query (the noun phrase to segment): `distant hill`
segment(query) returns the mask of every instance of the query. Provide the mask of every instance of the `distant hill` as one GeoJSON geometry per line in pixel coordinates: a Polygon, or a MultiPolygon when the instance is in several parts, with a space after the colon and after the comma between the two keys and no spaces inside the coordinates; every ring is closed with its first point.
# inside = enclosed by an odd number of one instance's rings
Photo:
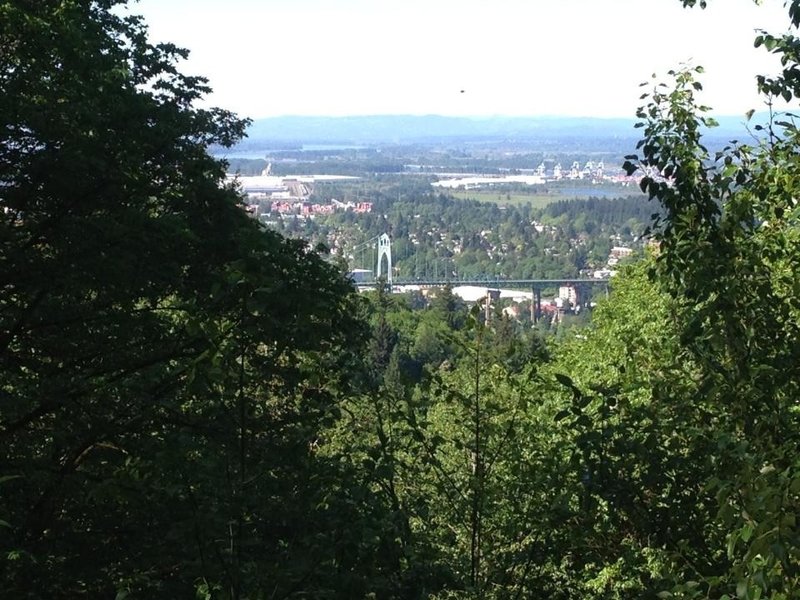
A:
{"type": "MultiPolygon", "coordinates": [[[[380,116],[317,117],[291,116],[256,119],[248,130],[249,143],[267,141],[277,143],[360,145],[382,143],[419,143],[449,140],[530,140],[541,139],[640,138],[641,132],[633,127],[636,119],[555,117],[452,117],[433,115],[418,116],[408,115],[386,115],[380,116]]],[[[746,135],[743,117],[725,116],[718,118],[721,126],[714,130],[714,136],[727,138],[746,135]]]]}

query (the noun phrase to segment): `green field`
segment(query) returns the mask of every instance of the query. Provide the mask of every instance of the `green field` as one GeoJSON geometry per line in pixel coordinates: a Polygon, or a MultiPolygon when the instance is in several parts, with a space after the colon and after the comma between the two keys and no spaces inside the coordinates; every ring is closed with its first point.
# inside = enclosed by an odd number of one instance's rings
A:
{"type": "Polygon", "coordinates": [[[619,185],[586,185],[563,185],[531,186],[529,191],[522,192],[518,189],[506,192],[501,189],[454,190],[449,192],[454,198],[490,202],[505,206],[514,206],[530,204],[535,208],[540,208],[556,201],[574,199],[585,199],[590,197],[613,198],[633,196],[641,194],[638,189],[619,185]]]}
{"type": "Polygon", "coordinates": [[[500,193],[496,190],[456,190],[449,193],[454,197],[463,200],[475,200],[483,202],[490,202],[505,206],[515,206],[519,205],[530,204],[535,208],[541,208],[552,202],[563,199],[566,197],[556,194],[532,193],[528,194],[516,193],[500,193]]]}

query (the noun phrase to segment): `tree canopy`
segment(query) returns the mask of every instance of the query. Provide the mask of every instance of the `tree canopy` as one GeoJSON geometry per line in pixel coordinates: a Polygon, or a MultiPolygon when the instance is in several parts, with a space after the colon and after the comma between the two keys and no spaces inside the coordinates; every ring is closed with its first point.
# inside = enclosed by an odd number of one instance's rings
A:
{"type": "MultiPolygon", "coordinates": [[[[179,74],[174,62],[186,52],[168,44],[150,45],[140,19],[123,15],[118,0],[7,1],[0,3],[0,402],[0,511],[5,593],[18,597],[110,596],[116,591],[182,597],[215,584],[237,598],[258,587],[250,580],[253,540],[271,533],[258,554],[271,554],[276,565],[288,559],[279,555],[282,535],[298,535],[292,520],[314,518],[299,503],[279,509],[267,499],[274,481],[308,459],[308,436],[328,409],[325,400],[343,376],[337,349],[359,335],[351,320],[351,288],[338,271],[299,243],[262,230],[243,210],[236,190],[224,184],[224,165],[208,155],[209,143],[229,145],[241,136],[245,123],[224,111],[195,109],[193,102],[208,91],[204,80],[179,74]]],[[[322,490],[316,488],[303,499],[309,503],[322,490]]]]}
{"type": "MultiPolygon", "coordinates": [[[[226,111],[197,109],[193,103],[208,90],[204,79],[184,76],[175,68],[182,49],[148,43],[145,24],[121,11],[125,0],[0,0],[0,547],[5,595],[22,598],[126,597],[271,598],[695,598],[798,599],[800,587],[800,421],[800,265],[800,132],[791,115],[776,113],[749,144],[734,142],[713,157],[703,145],[702,128],[713,124],[697,101],[700,68],[674,70],[669,84],[649,86],[639,116],[643,139],[625,167],[642,173],[641,187],[657,205],[651,254],[622,270],[588,327],[546,340],[494,307],[465,306],[446,288],[433,299],[377,293],[360,299],[339,269],[300,240],[288,240],[251,220],[207,145],[234,143],[245,124],[226,111]]],[[[782,73],[756,81],[767,99],[800,99],[800,0],[786,2],[792,29],[782,37],[760,32],[755,43],[782,57],[782,73]]],[[[570,206],[553,206],[552,218],[577,219],[570,206]]],[[[620,208],[595,202],[598,213],[620,208]]]]}

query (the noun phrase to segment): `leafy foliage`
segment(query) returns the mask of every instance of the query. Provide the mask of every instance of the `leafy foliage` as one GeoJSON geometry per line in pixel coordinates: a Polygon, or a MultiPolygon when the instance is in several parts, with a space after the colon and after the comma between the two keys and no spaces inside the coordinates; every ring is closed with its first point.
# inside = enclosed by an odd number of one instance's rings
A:
{"type": "MultiPolygon", "coordinates": [[[[203,80],[179,75],[173,64],[184,52],[170,45],[148,45],[143,23],[112,10],[120,2],[0,2],[0,205],[0,373],[0,422],[3,530],[0,544],[7,557],[3,590],[14,597],[71,597],[135,593],[178,598],[198,591],[238,598],[268,589],[288,590],[332,586],[344,593],[360,579],[337,560],[341,548],[319,541],[338,532],[348,496],[336,483],[348,477],[314,459],[315,431],[332,416],[337,392],[346,389],[347,348],[359,339],[350,287],[341,274],[302,244],[261,230],[243,211],[236,192],[224,186],[224,166],[206,153],[208,143],[229,144],[241,134],[244,123],[223,111],[193,109],[192,102],[208,90],[203,80]],[[300,499],[287,503],[290,488],[300,499]]],[[[366,565],[353,554],[345,557],[352,570],[366,565]]]]}
{"type": "MultiPolygon", "coordinates": [[[[206,146],[231,143],[244,125],[225,111],[192,108],[206,82],[179,74],[173,65],[183,50],[148,43],[142,22],[123,15],[120,1],[0,2],[0,547],[4,558],[3,591],[12,597],[389,598],[796,598],[800,587],[798,389],[800,378],[800,234],[800,132],[789,115],[777,115],[751,146],[734,142],[712,158],[700,135],[712,124],[696,101],[698,69],[671,72],[672,85],[655,85],[639,113],[644,137],[625,167],[643,170],[642,188],[657,204],[652,256],[623,270],[588,327],[548,340],[480,304],[466,307],[446,288],[431,299],[376,294],[359,299],[338,269],[300,242],[264,230],[247,215],[206,146]]],[[[581,269],[573,234],[618,220],[615,206],[596,201],[580,226],[570,203],[533,216],[530,208],[475,207],[476,221],[431,241],[433,254],[458,242],[461,269],[481,263],[480,250],[505,269],[540,242],[565,253],[551,267],[581,269]],[[536,217],[551,227],[547,236],[531,225],[536,217]]],[[[413,219],[455,219],[452,199],[415,193],[384,207],[361,224],[366,236],[385,225],[391,209],[392,226],[423,239],[413,219]]],[[[757,82],[768,97],[799,98],[797,37],[760,34],[755,42],[782,57],[782,74],[757,82]]],[[[800,24],[800,1],[786,2],[793,28],[800,24]]],[[[515,264],[512,268],[545,271],[547,266],[515,264]]]]}
{"type": "MultiPolygon", "coordinates": [[[[665,175],[665,182],[647,176],[641,185],[667,209],[665,219],[655,227],[661,249],[653,273],[677,302],[683,344],[697,366],[698,394],[690,395],[692,411],[707,407],[717,465],[705,485],[716,494],[719,509],[713,524],[726,534],[728,567],[723,563],[700,572],[707,592],[745,598],[789,598],[797,588],[798,537],[794,519],[798,498],[791,488],[798,474],[796,456],[798,428],[797,397],[798,387],[797,272],[794,266],[797,249],[797,148],[800,136],[794,122],[777,117],[769,126],[767,138],[753,147],[734,143],[710,161],[699,137],[700,124],[709,124],[694,101],[693,92],[701,87],[688,69],[674,73],[675,87],[671,92],[653,91],[650,105],[639,113],[646,131],[639,165],[665,175]]],[[[798,58],[791,50],[797,39],[791,33],[780,40],[760,34],[756,42],[781,55],[784,71],[777,79],[759,79],[761,91],[790,100],[798,98],[793,80],[798,58]]],[[[798,2],[789,2],[790,18],[795,29],[798,2]]],[[[686,585],[675,588],[689,595],[686,585]]]]}

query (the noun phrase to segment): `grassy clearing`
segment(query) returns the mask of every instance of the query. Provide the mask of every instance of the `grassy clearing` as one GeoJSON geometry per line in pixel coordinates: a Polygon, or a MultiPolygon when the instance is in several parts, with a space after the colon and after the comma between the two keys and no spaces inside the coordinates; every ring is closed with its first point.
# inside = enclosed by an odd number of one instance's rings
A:
{"type": "Polygon", "coordinates": [[[517,190],[507,192],[497,189],[453,190],[449,193],[456,198],[489,202],[505,206],[515,206],[529,204],[534,208],[541,208],[553,202],[572,199],[584,199],[592,197],[612,198],[633,196],[640,193],[638,189],[619,185],[609,185],[595,186],[587,185],[581,186],[572,185],[568,186],[545,186],[531,188],[531,192],[521,192],[517,190]]]}
{"type": "Polygon", "coordinates": [[[505,206],[514,206],[530,204],[535,208],[541,208],[552,202],[566,198],[557,194],[533,193],[529,194],[515,193],[500,193],[490,190],[456,190],[449,192],[453,197],[464,200],[476,200],[482,202],[490,202],[505,206]]]}

